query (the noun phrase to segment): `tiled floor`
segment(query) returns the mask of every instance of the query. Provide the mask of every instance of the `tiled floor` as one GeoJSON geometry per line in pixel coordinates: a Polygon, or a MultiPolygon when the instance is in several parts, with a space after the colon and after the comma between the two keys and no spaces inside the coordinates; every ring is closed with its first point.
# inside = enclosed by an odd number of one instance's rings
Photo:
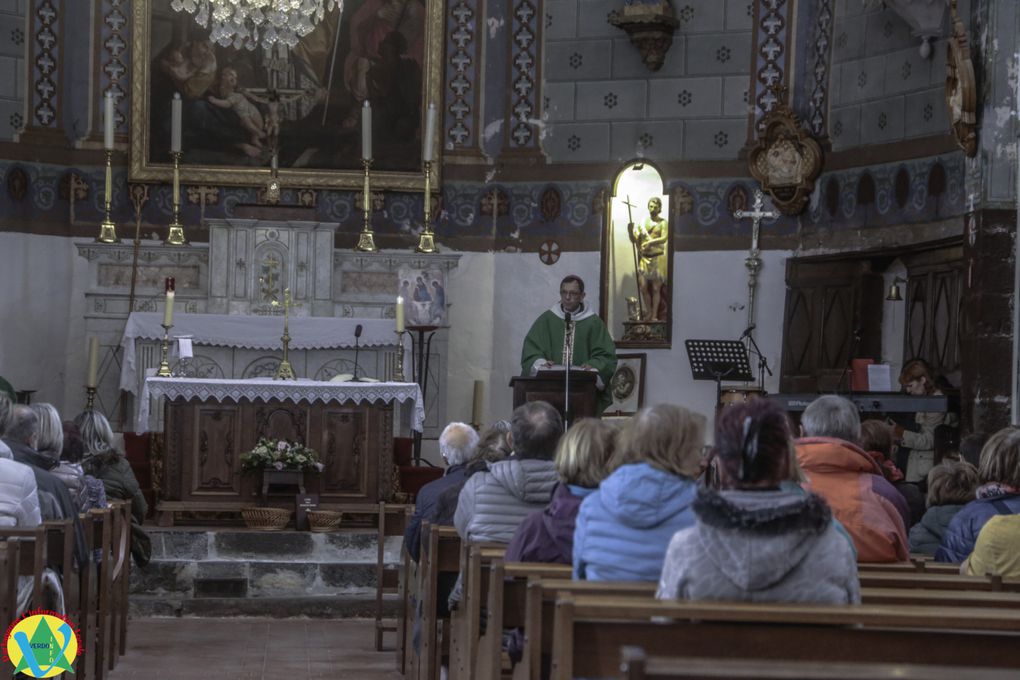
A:
{"type": "MultiPolygon", "coordinates": [[[[107,676],[111,680],[179,680],[199,678],[214,678],[221,680],[301,679],[398,680],[402,677],[395,671],[395,657],[392,651],[378,652],[374,651],[374,622],[370,620],[216,619],[134,619],[130,621],[127,654],[121,658],[115,671],[107,676]]],[[[387,649],[392,649],[394,635],[386,634],[387,649]]]]}

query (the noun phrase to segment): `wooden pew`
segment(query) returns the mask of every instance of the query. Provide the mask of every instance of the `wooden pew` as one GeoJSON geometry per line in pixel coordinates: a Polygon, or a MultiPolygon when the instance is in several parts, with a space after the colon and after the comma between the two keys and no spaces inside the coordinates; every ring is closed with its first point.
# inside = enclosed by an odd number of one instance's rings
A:
{"type": "Polygon", "coordinates": [[[9,542],[15,542],[19,544],[17,560],[14,564],[14,581],[13,585],[14,595],[14,606],[12,610],[17,613],[16,604],[19,576],[32,577],[32,591],[31,600],[34,606],[38,606],[43,597],[43,583],[42,579],[43,571],[46,565],[46,528],[42,525],[31,528],[10,528],[0,529],[0,539],[9,542]]]}
{"type": "Polygon", "coordinates": [[[18,576],[20,561],[20,552],[21,542],[16,540],[0,542],[0,625],[5,631],[16,616],[17,608],[18,576]]]}
{"type": "Polygon", "coordinates": [[[536,563],[506,563],[501,559],[494,559],[490,568],[486,608],[486,631],[479,639],[475,655],[475,673],[473,677],[477,680],[499,680],[503,672],[505,655],[502,650],[503,630],[525,626],[526,591],[529,578],[561,578],[570,576],[570,567],[565,565],[536,563]]]}
{"type": "Polygon", "coordinates": [[[428,522],[422,522],[422,549],[419,565],[419,590],[422,606],[422,622],[421,649],[418,655],[413,656],[412,677],[418,680],[438,680],[440,655],[437,616],[438,578],[441,573],[455,573],[459,572],[460,539],[454,527],[434,526],[428,522]]]}
{"type": "Polygon", "coordinates": [[[671,601],[632,597],[594,597],[561,593],[556,602],[552,659],[552,680],[570,680],[574,677],[608,677],[618,672],[620,645],[643,645],[653,654],[834,662],[893,662],[1020,669],[1020,612],[994,609],[859,605],[855,606],[671,601]]]}
{"type": "Polygon", "coordinates": [[[449,680],[471,680],[475,678],[474,665],[481,623],[481,615],[486,602],[489,583],[489,571],[494,560],[501,559],[505,553],[506,545],[468,542],[462,543],[460,557],[460,573],[462,581],[462,597],[457,609],[451,615],[451,624],[449,680]]]}
{"type": "Polygon", "coordinates": [[[621,679],[626,680],[742,679],[755,680],[859,680],[864,677],[873,680],[958,680],[963,677],[969,680],[1006,680],[1017,677],[1016,670],[969,667],[950,667],[896,663],[828,662],[664,656],[650,658],[640,647],[624,647],[621,651],[621,679]]]}
{"type": "Polygon", "coordinates": [[[381,502],[378,505],[377,538],[376,588],[375,623],[375,651],[383,651],[383,637],[385,632],[398,632],[397,655],[398,667],[403,668],[403,641],[398,623],[404,614],[398,611],[397,621],[384,620],[383,613],[384,596],[388,594],[401,594],[401,574],[407,571],[409,559],[401,549],[401,563],[396,567],[387,565],[385,561],[385,542],[387,537],[402,536],[414,506],[381,502]]]}
{"type": "Polygon", "coordinates": [[[129,581],[131,562],[131,523],[130,502],[121,500],[110,503],[111,519],[111,548],[109,568],[101,570],[109,573],[108,600],[100,599],[99,608],[103,609],[105,604],[106,614],[110,623],[109,628],[108,646],[102,649],[102,653],[106,657],[108,670],[114,670],[120,656],[126,653],[129,581]]]}
{"type": "Polygon", "coordinates": [[[108,647],[110,621],[109,612],[112,585],[111,572],[111,561],[113,537],[113,521],[111,508],[91,510],[81,516],[90,558],[98,552],[101,561],[97,565],[92,558],[83,567],[81,575],[81,616],[86,625],[81,630],[84,655],[78,665],[84,680],[101,680],[105,677],[106,665],[105,651],[108,647]]]}
{"type": "Polygon", "coordinates": [[[542,680],[544,660],[551,657],[554,638],[555,604],[561,595],[613,596],[628,596],[652,598],[657,586],[656,582],[607,582],[571,580],[571,571],[568,566],[564,578],[559,579],[530,577],[526,593],[524,625],[524,645],[522,661],[513,668],[513,680],[542,680]]]}
{"type": "Polygon", "coordinates": [[[1004,580],[998,577],[973,576],[921,573],[895,573],[878,571],[860,573],[859,577],[861,588],[911,588],[945,590],[975,590],[1020,592],[1020,581],[1004,580]]]}
{"type": "Polygon", "coordinates": [[[895,605],[915,605],[949,607],[964,607],[1014,609],[1020,612],[1020,593],[988,591],[950,590],[933,590],[917,588],[861,588],[862,604],[895,605]]]}
{"type": "Polygon", "coordinates": [[[959,575],[960,564],[942,563],[920,559],[916,559],[909,562],[887,563],[858,563],[858,572],[862,574],[867,572],[924,573],[952,575],[959,575]]]}

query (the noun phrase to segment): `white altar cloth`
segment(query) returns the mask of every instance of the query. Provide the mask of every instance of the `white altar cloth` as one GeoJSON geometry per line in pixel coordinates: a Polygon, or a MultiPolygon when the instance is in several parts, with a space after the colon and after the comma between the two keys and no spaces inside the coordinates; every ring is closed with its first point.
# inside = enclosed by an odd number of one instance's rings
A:
{"type": "Polygon", "coordinates": [[[142,433],[150,430],[150,416],[149,409],[150,397],[164,397],[172,400],[178,398],[223,401],[227,399],[237,401],[242,399],[267,401],[274,400],[338,402],[353,401],[357,403],[374,402],[378,400],[402,402],[414,400],[414,408],[410,426],[421,433],[425,417],[424,404],[420,387],[417,383],[394,382],[328,382],[308,380],[230,379],[164,378],[148,377],[145,382],[139,408],[136,431],[142,433]]]}
{"type": "MultiPolygon", "coordinates": [[[[283,319],[277,316],[254,316],[211,314],[182,314],[174,314],[170,337],[190,336],[194,345],[221,346],[265,350],[278,350],[282,347],[283,319]]],[[[355,329],[360,324],[363,329],[359,345],[366,347],[396,345],[395,322],[389,319],[357,319],[341,317],[291,317],[289,321],[290,350],[349,348],[355,347],[355,329]]],[[[120,388],[133,394],[137,392],[138,378],[135,350],[135,339],[159,340],[163,338],[162,313],[148,312],[134,312],[129,315],[121,342],[124,360],[120,380],[120,388]]]]}

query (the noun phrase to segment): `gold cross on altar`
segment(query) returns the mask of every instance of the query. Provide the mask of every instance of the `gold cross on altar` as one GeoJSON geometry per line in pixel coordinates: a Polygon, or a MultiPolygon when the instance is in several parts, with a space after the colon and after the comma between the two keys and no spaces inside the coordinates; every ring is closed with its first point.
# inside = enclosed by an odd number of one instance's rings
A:
{"type": "Polygon", "coordinates": [[[751,252],[758,252],[759,233],[760,224],[763,219],[774,219],[779,217],[779,213],[775,211],[766,211],[762,210],[764,203],[764,194],[760,189],[756,189],[754,201],[752,205],[753,209],[749,211],[741,210],[734,211],[734,217],[738,219],[750,218],[752,221],[752,241],[751,252]]]}

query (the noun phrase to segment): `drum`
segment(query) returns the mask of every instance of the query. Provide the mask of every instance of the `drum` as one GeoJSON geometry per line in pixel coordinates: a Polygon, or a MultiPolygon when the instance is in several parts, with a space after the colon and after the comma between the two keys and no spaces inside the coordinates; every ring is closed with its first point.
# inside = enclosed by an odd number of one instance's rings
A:
{"type": "Polygon", "coordinates": [[[760,388],[754,387],[744,387],[742,388],[732,388],[722,389],[719,394],[718,409],[745,403],[764,396],[764,392],[760,388]]]}

